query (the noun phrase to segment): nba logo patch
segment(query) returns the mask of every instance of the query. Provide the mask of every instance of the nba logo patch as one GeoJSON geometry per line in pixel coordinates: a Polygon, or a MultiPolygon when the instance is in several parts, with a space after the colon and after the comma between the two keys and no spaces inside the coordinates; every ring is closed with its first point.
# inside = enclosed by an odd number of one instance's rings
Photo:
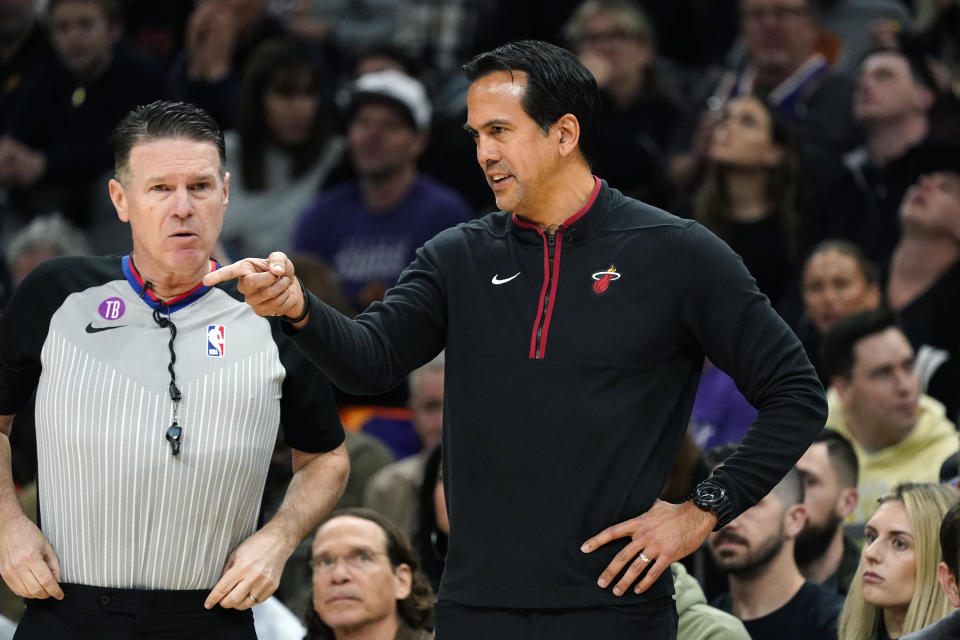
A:
{"type": "Polygon", "coordinates": [[[225,354],[225,329],[224,325],[209,325],[207,331],[207,356],[214,357],[222,358],[225,354]]]}

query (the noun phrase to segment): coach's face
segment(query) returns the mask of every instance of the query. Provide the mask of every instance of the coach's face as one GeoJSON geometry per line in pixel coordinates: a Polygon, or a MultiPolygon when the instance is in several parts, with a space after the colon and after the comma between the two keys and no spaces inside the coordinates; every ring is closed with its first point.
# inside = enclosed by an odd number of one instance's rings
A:
{"type": "Polygon", "coordinates": [[[120,219],[131,224],[134,254],[139,270],[156,279],[173,276],[197,276],[198,281],[209,269],[208,260],[220,233],[228,200],[229,174],[222,175],[218,149],[213,143],[179,138],[166,138],[134,144],[130,152],[127,174],[110,181],[110,193],[120,219]]]}
{"type": "Polygon", "coordinates": [[[467,128],[475,138],[477,146],[477,159],[495,196],[499,209],[524,214],[540,200],[540,194],[550,189],[551,180],[560,158],[558,143],[560,133],[557,127],[552,127],[546,134],[523,109],[522,102],[527,83],[526,73],[519,71],[495,71],[479,78],[471,84],[467,94],[468,116],[467,128]]]}

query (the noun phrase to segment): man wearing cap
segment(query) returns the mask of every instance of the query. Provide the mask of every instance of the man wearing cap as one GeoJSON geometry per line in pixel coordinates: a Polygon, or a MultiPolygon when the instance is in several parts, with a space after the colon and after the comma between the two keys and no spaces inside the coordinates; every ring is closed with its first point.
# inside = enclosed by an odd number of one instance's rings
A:
{"type": "Polygon", "coordinates": [[[413,258],[416,249],[439,232],[471,218],[471,210],[456,192],[419,173],[416,162],[426,147],[431,108],[422,83],[400,72],[390,70],[363,75],[349,88],[347,108],[349,149],[358,180],[325,191],[307,208],[294,233],[294,248],[320,255],[336,273],[345,295],[358,312],[374,301],[379,300],[413,258]]]}

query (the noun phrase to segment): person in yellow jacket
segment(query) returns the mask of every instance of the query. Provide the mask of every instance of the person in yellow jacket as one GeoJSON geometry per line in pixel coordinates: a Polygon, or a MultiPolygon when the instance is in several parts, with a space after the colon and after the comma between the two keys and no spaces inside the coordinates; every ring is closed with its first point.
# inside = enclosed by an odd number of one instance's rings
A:
{"type": "Polygon", "coordinates": [[[891,312],[879,309],[854,315],[839,321],[824,340],[822,354],[830,373],[831,387],[827,395],[829,411],[826,427],[838,432],[850,441],[857,455],[859,466],[859,504],[848,520],[854,523],[865,523],[877,508],[877,499],[901,482],[939,482],[942,464],[957,451],[960,444],[956,427],[947,417],[943,405],[921,392],[919,379],[914,369],[914,351],[891,312]]]}

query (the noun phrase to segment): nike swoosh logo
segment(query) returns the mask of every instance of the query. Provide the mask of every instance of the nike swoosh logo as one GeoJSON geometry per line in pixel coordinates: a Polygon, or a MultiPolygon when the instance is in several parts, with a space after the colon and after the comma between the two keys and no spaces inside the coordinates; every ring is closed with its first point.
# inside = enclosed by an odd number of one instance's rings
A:
{"type": "Polygon", "coordinates": [[[491,281],[493,285],[500,285],[509,282],[520,275],[520,272],[517,273],[510,277],[502,279],[499,278],[497,273],[493,277],[491,281]]]}
{"type": "Polygon", "coordinates": [[[91,321],[85,328],[86,333],[92,334],[113,329],[121,328],[127,325],[118,325],[99,327],[94,327],[91,321]]]}

